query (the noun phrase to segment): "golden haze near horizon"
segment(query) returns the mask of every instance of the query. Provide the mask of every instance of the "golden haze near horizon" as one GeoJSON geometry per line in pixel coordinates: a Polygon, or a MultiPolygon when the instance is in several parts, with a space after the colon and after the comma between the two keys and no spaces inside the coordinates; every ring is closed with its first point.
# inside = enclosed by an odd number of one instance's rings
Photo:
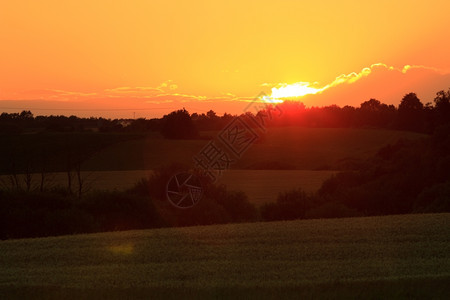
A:
{"type": "Polygon", "coordinates": [[[337,104],[356,106],[372,97],[396,106],[405,93],[416,92],[423,102],[429,102],[437,91],[450,87],[450,41],[447,37],[450,19],[440,15],[450,10],[450,3],[446,1],[379,1],[371,3],[356,1],[325,1],[310,3],[298,1],[96,1],[0,1],[0,107],[3,112],[29,109],[41,114],[96,115],[128,117],[134,109],[142,117],[160,116],[172,110],[185,107],[191,112],[202,112],[213,109],[219,112],[241,113],[247,102],[262,92],[277,99],[286,97],[304,101],[308,106],[337,104]]]}

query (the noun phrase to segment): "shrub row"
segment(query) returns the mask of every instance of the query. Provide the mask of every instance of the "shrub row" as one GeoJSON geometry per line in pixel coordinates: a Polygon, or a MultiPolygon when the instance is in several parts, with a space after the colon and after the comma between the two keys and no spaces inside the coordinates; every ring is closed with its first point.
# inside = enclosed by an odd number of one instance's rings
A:
{"type": "Polygon", "coordinates": [[[200,202],[192,208],[185,210],[181,210],[174,207],[166,200],[165,190],[166,184],[177,168],[173,166],[158,170],[152,177],[140,180],[134,187],[127,191],[94,192],[85,196],[81,199],[61,189],[56,189],[48,192],[0,191],[0,239],[52,236],[59,235],[152,228],[159,227],[203,225],[236,222],[242,222],[253,221],[257,219],[257,210],[248,200],[244,193],[229,191],[224,187],[206,183],[203,196],[200,202]]]}

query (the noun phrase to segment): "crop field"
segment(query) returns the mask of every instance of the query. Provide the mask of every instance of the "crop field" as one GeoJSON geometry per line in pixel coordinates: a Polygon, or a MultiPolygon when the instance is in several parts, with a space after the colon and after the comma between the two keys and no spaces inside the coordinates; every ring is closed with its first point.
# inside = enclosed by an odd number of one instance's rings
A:
{"type": "MultiPolygon", "coordinates": [[[[301,188],[307,192],[313,192],[320,188],[321,184],[335,172],[331,171],[288,170],[227,170],[219,180],[217,184],[225,184],[229,190],[244,191],[251,202],[258,205],[274,201],[280,192],[301,188]]],[[[132,171],[88,171],[82,173],[88,191],[99,190],[123,190],[131,187],[142,178],[148,177],[152,170],[136,170],[132,171]]],[[[47,183],[47,187],[58,186],[67,186],[67,174],[63,173],[48,174],[47,183]]],[[[8,188],[9,184],[9,176],[5,175],[0,176],[0,182],[4,187],[8,188]]],[[[39,174],[33,174],[33,186],[38,188],[40,176],[39,174]]]]}
{"type": "MultiPolygon", "coordinates": [[[[286,128],[268,128],[265,135],[259,134],[260,140],[256,141],[246,152],[231,165],[231,169],[261,169],[332,170],[351,168],[353,163],[366,159],[374,154],[383,146],[394,143],[401,138],[416,139],[425,136],[417,133],[388,130],[362,129],[312,128],[284,127],[286,128]]],[[[169,140],[153,136],[149,138],[121,142],[106,148],[90,158],[84,165],[85,170],[103,171],[108,170],[140,170],[153,169],[176,162],[192,166],[193,158],[218,132],[203,132],[204,139],[194,140],[169,140]]]]}
{"type": "Polygon", "coordinates": [[[362,299],[409,298],[446,299],[450,292],[450,214],[423,214],[340,219],[287,221],[281,222],[238,224],[118,232],[5,241],[0,241],[0,298],[17,298],[76,299],[88,297],[109,299],[114,298],[196,298],[200,297],[233,298],[237,297],[270,298],[290,297],[303,298],[357,298],[362,299]]]}

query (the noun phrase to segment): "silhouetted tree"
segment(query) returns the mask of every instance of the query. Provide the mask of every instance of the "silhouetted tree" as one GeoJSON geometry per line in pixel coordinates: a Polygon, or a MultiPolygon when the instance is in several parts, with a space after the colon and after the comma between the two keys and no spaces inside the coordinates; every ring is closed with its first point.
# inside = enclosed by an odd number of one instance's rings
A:
{"type": "Polygon", "coordinates": [[[415,93],[407,93],[402,99],[398,109],[399,115],[398,121],[399,123],[399,127],[402,129],[417,131],[422,131],[424,128],[424,106],[415,93]]]}
{"type": "Polygon", "coordinates": [[[33,113],[32,115],[31,111],[25,111],[25,110],[20,113],[19,118],[23,120],[28,120],[33,119],[33,113]]]}
{"type": "Polygon", "coordinates": [[[371,112],[377,112],[382,110],[382,104],[379,100],[371,98],[371,99],[362,103],[361,102],[360,108],[361,110],[371,112]]]}
{"type": "Polygon", "coordinates": [[[174,139],[190,139],[198,137],[198,131],[193,122],[189,113],[185,109],[181,109],[170,113],[171,114],[163,116],[163,124],[161,132],[165,138],[174,139]]]}
{"type": "Polygon", "coordinates": [[[434,100],[435,104],[435,109],[437,121],[440,124],[446,124],[450,123],[450,88],[446,93],[444,90],[438,91],[434,100]]]}
{"type": "Polygon", "coordinates": [[[395,107],[390,105],[390,106],[380,102],[379,100],[373,98],[364,102],[360,105],[359,112],[359,125],[366,126],[385,127],[389,127],[393,121],[395,117],[395,107]]]}

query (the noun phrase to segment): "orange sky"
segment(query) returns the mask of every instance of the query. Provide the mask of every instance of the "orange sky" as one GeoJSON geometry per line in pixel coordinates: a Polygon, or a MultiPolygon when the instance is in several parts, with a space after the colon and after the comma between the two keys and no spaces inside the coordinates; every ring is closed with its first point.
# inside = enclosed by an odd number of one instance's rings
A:
{"type": "Polygon", "coordinates": [[[119,117],[154,117],[185,106],[190,112],[213,109],[219,112],[240,113],[246,107],[245,103],[263,91],[270,94],[273,87],[300,82],[316,83],[319,88],[328,85],[342,74],[360,73],[367,67],[375,70],[354,83],[346,83],[330,88],[319,95],[309,95],[302,98],[308,106],[335,103],[339,105],[357,105],[371,97],[377,97],[382,102],[398,104],[402,94],[412,91],[417,92],[423,102],[430,102],[436,90],[450,88],[450,39],[448,39],[450,2],[446,1],[339,1],[248,1],[244,0],[214,1],[79,1],[12,1],[0,0],[0,111],[10,112],[28,108],[37,114],[68,114],[119,117]],[[401,72],[405,65],[420,66],[407,72],[401,72]],[[370,66],[382,62],[384,67],[370,66]]]}

